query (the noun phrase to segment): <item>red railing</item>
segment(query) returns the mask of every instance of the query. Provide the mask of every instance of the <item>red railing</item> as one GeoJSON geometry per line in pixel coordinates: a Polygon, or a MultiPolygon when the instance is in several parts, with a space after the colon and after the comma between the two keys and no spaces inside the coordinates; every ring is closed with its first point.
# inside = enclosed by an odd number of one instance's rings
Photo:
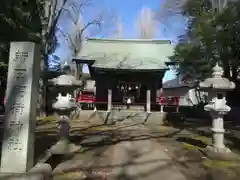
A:
{"type": "Polygon", "coordinates": [[[179,106],[180,98],[179,96],[159,96],[161,97],[157,97],[156,100],[157,103],[162,106],[166,106],[165,105],[169,106],[173,105],[171,106],[179,106]]]}
{"type": "Polygon", "coordinates": [[[95,103],[96,101],[96,99],[94,95],[87,95],[83,94],[79,96],[77,100],[78,103],[95,103]]]}
{"type": "MultiPolygon", "coordinates": [[[[175,97],[177,96],[169,97],[161,96],[156,98],[156,102],[154,102],[162,106],[169,105],[178,106],[179,104],[180,97],[175,97]]],[[[83,94],[79,96],[77,100],[78,103],[82,103],[97,104],[103,104],[107,103],[107,100],[99,100],[97,101],[95,96],[94,95],[90,95],[83,94]]],[[[141,104],[146,104],[144,103],[136,103],[140,105],[141,104]]],[[[120,102],[116,102],[117,105],[120,102]]],[[[113,101],[112,104],[115,104],[113,101]]]]}

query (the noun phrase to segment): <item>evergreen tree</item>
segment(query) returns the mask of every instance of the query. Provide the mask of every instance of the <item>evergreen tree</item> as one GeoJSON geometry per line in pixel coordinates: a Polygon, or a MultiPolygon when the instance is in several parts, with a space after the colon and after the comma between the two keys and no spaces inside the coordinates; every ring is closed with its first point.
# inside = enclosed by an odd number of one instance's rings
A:
{"type": "Polygon", "coordinates": [[[240,56],[239,51],[240,43],[239,39],[240,17],[240,1],[230,3],[219,12],[215,11],[210,1],[206,0],[188,0],[182,7],[182,15],[187,16],[189,20],[187,32],[180,37],[180,43],[176,46],[174,55],[171,58],[173,62],[179,65],[179,71],[182,73],[190,72],[195,74],[199,78],[204,78],[207,76],[211,75],[211,69],[218,61],[224,70],[224,75],[234,81],[237,80],[239,65],[239,60],[240,56]]]}

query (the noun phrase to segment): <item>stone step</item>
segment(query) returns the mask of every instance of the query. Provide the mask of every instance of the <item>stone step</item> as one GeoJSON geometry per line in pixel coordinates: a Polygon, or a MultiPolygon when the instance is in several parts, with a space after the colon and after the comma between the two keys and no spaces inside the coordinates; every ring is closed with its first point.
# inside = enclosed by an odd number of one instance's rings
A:
{"type": "Polygon", "coordinates": [[[147,118],[148,114],[147,112],[134,111],[130,112],[132,111],[113,111],[108,113],[106,112],[98,112],[101,118],[106,119],[106,115],[107,117],[108,115],[107,119],[110,121],[122,121],[126,120],[139,121],[143,121],[147,118]]]}
{"type": "Polygon", "coordinates": [[[113,105],[112,110],[117,110],[122,111],[120,110],[129,111],[144,111],[144,106],[130,106],[128,109],[126,105],[118,105],[120,106],[113,105]]]}

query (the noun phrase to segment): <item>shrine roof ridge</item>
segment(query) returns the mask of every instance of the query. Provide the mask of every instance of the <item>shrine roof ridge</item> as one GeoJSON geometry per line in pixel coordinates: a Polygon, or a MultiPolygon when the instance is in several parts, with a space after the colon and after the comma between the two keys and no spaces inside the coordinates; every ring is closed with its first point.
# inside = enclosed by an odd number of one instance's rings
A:
{"type": "Polygon", "coordinates": [[[153,44],[151,43],[156,44],[171,44],[171,41],[169,40],[152,39],[122,39],[106,38],[88,38],[87,41],[92,41],[107,42],[113,42],[120,43],[118,42],[127,43],[148,43],[153,44]]]}

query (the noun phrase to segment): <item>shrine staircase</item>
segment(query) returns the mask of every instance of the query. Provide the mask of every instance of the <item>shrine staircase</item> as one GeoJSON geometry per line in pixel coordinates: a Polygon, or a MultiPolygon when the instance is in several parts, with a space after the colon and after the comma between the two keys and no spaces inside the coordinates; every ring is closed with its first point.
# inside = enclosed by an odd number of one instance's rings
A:
{"type": "Polygon", "coordinates": [[[131,110],[123,111],[113,110],[110,112],[98,112],[100,117],[100,118],[104,120],[104,123],[113,123],[117,122],[130,123],[134,123],[132,122],[139,123],[143,123],[148,119],[149,113],[142,111],[129,111],[131,110]]]}
{"type": "Polygon", "coordinates": [[[165,119],[166,113],[162,113],[158,111],[156,112],[150,112],[150,113],[145,111],[144,106],[131,106],[128,108],[124,106],[119,105],[119,106],[114,105],[111,111],[98,110],[94,111],[90,110],[82,110],[80,113],[80,117],[78,118],[82,121],[88,121],[94,123],[94,122],[98,124],[108,124],[121,123],[125,124],[132,123],[137,123],[142,124],[144,123],[163,124],[163,120],[165,119]]]}

